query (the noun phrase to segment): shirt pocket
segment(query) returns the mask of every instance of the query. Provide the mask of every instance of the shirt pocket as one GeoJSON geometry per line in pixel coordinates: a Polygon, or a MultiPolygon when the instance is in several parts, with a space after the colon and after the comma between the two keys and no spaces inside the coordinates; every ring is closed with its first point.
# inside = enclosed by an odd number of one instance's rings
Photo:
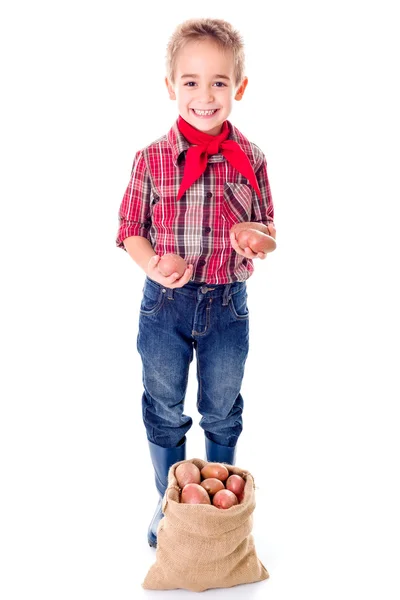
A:
{"type": "Polygon", "coordinates": [[[228,222],[229,227],[238,222],[247,222],[251,221],[252,207],[252,188],[248,184],[225,182],[224,187],[222,214],[223,216],[228,222]]]}

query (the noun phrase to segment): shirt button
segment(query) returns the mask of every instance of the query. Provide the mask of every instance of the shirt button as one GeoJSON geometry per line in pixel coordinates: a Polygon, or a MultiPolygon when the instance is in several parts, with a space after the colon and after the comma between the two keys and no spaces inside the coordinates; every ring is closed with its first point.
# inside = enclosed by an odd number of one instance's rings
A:
{"type": "Polygon", "coordinates": [[[201,258],[198,262],[199,267],[200,266],[204,266],[206,264],[206,260],[202,259],[201,258]]]}
{"type": "Polygon", "coordinates": [[[207,199],[212,198],[213,194],[211,192],[207,192],[206,195],[206,197],[207,199]]]}
{"type": "Polygon", "coordinates": [[[211,227],[205,227],[204,230],[205,233],[210,233],[211,231],[211,227]]]}

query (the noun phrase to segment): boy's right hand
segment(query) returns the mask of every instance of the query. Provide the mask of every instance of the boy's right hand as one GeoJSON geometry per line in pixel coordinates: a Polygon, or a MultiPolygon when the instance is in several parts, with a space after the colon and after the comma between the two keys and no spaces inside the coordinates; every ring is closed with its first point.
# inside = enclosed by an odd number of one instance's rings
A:
{"type": "Polygon", "coordinates": [[[154,255],[149,261],[146,274],[151,279],[155,281],[161,285],[165,287],[172,288],[177,288],[182,287],[189,282],[193,272],[193,265],[189,264],[182,276],[180,278],[178,273],[174,273],[167,277],[162,276],[158,269],[158,263],[161,257],[158,255],[154,255]]]}

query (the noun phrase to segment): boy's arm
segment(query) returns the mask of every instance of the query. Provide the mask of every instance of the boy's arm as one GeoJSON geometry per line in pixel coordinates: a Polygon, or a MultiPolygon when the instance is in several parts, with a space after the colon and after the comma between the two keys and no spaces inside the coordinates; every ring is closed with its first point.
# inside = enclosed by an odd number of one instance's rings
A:
{"type": "Polygon", "coordinates": [[[145,272],[147,275],[147,267],[150,260],[156,254],[151,245],[148,239],[141,236],[132,236],[124,239],[123,243],[127,252],[130,256],[145,272]]]}
{"type": "Polygon", "coordinates": [[[131,176],[120,206],[118,215],[119,219],[119,225],[116,242],[117,246],[125,250],[124,240],[131,236],[142,236],[144,239],[150,237],[148,232],[151,221],[150,207],[151,197],[151,182],[142,151],[136,153],[131,172],[131,176]]]}
{"type": "MultiPolygon", "coordinates": [[[[255,192],[253,192],[253,200],[250,227],[253,222],[265,225],[268,230],[268,234],[275,239],[276,237],[276,231],[273,219],[274,217],[274,210],[271,192],[267,172],[267,163],[264,155],[260,150],[261,156],[261,164],[255,171],[261,194],[261,200],[255,192]]],[[[262,252],[256,253],[252,252],[249,247],[243,250],[238,246],[234,233],[230,234],[232,247],[241,255],[252,259],[258,257],[262,259],[266,258],[267,254],[262,252]]]]}
{"type": "Polygon", "coordinates": [[[267,226],[273,238],[275,236],[276,232],[274,224],[274,209],[271,191],[268,178],[267,169],[267,163],[264,154],[261,154],[261,163],[256,172],[256,176],[261,194],[261,201],[257,194],[253,194],[252,214],[251,221],[262,223],[267,226]]]}
{"type": "Polygon", "coordinates": [[[160,257],[156,255],[148,238],[151,221],[150,205],[151,197],[151,181],[142,151],[136,153],[131,172],[131,177],[119,210],[119,227],[116,242],[117,246],[127,251],[131,257],[144,271],[150,278],[164,286],[173,288],[185,285],[192,275],[193,269],[191,264],[180,278],[177,273],[164,278],[159,272],[157,266],[160,257]]]}

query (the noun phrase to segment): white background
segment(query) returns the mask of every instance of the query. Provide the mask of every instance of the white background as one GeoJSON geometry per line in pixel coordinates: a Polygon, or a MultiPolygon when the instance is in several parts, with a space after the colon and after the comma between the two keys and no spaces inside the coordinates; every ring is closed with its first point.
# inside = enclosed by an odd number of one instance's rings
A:
{"type": "MultiPolygon", "coordinates": [[[[276,213],[279,249],[257,268],[248,285],[251,320],[251,347],[243,390],[246,407],[236,463],[252,472],[258,488],[254,532],[258,555],[271,574],[266,582],[206,593],[209,598],[399,599],[399,422],[395,412],[399,401],[399,248],[397,243],[399,154],[398,31],[393,2],[320,1],[164,2],[93,1],[47,2],[15,2],[1,14],[1,54],[1,343],[2,347],[0,493],[1,599],[118,599],[160,596],[142,590],[141,583],[155,556],[145,540],[156,497],[141,412],[141,367],[136,345],[138,311],[144,275],[128,255],[115,247],[118,209],[128,182],[135,151],[167,132],[176,117],[176,105],[169,100],[163,83],[165,46],[176,25],[188,17],[224,17],[242,32],[246,44],[249,84],[243,102],[236,103],[230,119],[266,153],[276,213]]],[[[192,368],[186,410],[195,420],[188,437],[188,457],[203,457],[203,439],[195,407],[196,383],[192,368]]],[[[189,597],[189,592],[165,592],[163,598],[189,597]]]]}

